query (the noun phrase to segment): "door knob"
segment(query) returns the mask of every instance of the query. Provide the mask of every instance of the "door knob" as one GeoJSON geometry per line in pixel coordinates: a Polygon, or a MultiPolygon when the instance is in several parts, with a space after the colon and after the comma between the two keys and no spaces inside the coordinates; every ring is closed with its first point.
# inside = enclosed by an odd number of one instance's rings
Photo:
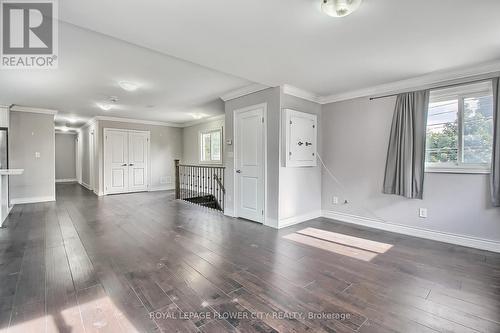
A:
{"type": "Polygon", "coordinates": [[[129,166],[133,166],[135,164],[129,164],[129,166]]]}
{"type": "Polygon", "coordinates": [[[127,166],[127,164],[122,164],[122,166],[127,166]]]}
{"type": "Polygon", "coordinates": [[[241,170],[235,170],[237,171],[235,172],[240,174],[241,172],[241,170]]]}

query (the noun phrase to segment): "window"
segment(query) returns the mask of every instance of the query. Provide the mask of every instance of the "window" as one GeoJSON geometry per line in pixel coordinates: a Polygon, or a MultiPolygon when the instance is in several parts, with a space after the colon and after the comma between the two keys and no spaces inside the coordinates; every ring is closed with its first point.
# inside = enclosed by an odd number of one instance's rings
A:
{"type": "Polygon", "coordinates": [[[200,163],[215,164],[222,164],[222,129],[219,128],[200,132],[200,163]]]}
{"type": "Polygon", "coordinates": [[[426,171],[436,172],[486,173],[490,171],[491,165],[493,134],[493,101],[491,84],[490,81],[431,91],[427,127],[426,162],[426,171]]]}

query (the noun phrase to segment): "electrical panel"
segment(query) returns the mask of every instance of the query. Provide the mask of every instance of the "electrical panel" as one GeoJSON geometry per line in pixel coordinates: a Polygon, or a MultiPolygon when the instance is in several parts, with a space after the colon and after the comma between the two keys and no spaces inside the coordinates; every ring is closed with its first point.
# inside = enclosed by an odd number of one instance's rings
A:
{"type": "Polygon", "coordinates": [[[288,109],[285,109],[285,124],[286,146],[285,167],[313,167],[317,165],[317,115],[297,111],[288,109]]]}

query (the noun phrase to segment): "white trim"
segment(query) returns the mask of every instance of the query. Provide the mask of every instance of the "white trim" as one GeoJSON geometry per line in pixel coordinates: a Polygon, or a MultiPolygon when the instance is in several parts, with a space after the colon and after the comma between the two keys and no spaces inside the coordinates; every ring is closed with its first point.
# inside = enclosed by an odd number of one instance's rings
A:
{"type": "Polygon", "coordinates": [[[488,168],[466,168],[456,167],[446,168],[430,167],[426,167],[425,169],[425,173],[440,173],[461,174],[490,174],[492,169],[488,168]]]}
{"type": "Polygon", "coordinates": [[[76,182],[77,182],[77,179],[75,178],[71,178],[73,179],[56,179],[55,182],[58,183],[76,182]]]}
{"type": "Polygon", "coordinates": [[[10,111],[17,112],[25,112],[43,114],[55,115],[54,116],[59,112],[56,110],[46,109],[40,108],[30,107],[15,105],[10,108],[10,111]]]}
{"type": "Polygon", "coordinates": [[[283,94],[284,94],[296,97],[313,102],[317,103],[321,103],[322,99],[322,97],[314,93],[286,84],[282,86],[282,90],[283,94]]]}
{"type": "Polygon", "coordinates": [[[47,202],[51,202],[56,201],[56,200],[55,196],[47,196],[45,197],[37,197],[19,198],[11,199],[10,201],[12,205],[21,204],[38,203],[47,202]]]}
{"type": "Polygon", "coordinates": [[[391,223],[379,219],[364,217],[345,213],[323,210],[323,217],[344,222],[397,233],[407,235],[458,245],[484,250],[500,253],[500,242],[492,240],[484,239],[462,235],[442,232],[421,228],[407,226],[391,223]]]}
{"type": "Polygon", "coordinates": [[[89,187],[91,186],[87,184],[82,181],[80,184],[79,182],[79,184],[90,191],[92,191],[91,187],[89,187]]]}
{"type": "Polygon", "coordinates": [[[144,120],[128,118],[113,117],[101,116],[97,116],[92,119],[94,119],[98,121],[110,121],[114,122],[131,123],[139,124],[152,125],[160,126],[173,127],[183,127],[182,124],[176,123],[164,122],[156,121],[144,120]]]}
{"type": "Polygon", "coordinates": [[[67,131],[66,132],[61,130],[57,128],[55,128],[55,134],[73,135],[78,135],[78,129],[74,128],[76,129],[70,129],[67,131]],[[76,132],[73,132],[74,131],[76,132]]]}
{"type": "Polygon", "coordinates": [[[280,219],[278,226],[279,229],[287,227],[307,221],[318,218],[323,216],[323,214],[321,210],[317,210],[319,211],[313,211],[305,214],[299,215],[284,219],[280,219]]]}
{"type": "Polygon", "coordinates": [[[175,190],[175,186],[171,185],[167,185],[169,186],[159,186],[151,187],[147,190],[150,192],[164,191],[168,191],[175,190]]]}
{"type": "Polygon", "coordinates": [[[326,104],[363,97],[378,95],[395,93],[413,90],[432,88],[436,88],[444,84],[466,83],[471,77],[475,80],[491,78],[500,74],[500,60],[466,68],[461,68],[452,70],[438,71],[409,79],[397,81],[362,89],[320,97],[320,104],[326,104]]]}
{"type": "Polygon", "coordinates": [[[214,117],[205,118],[197,120],[186,122],[180,125],[182,126],[179,126],[185,128],[188,127],[194,126],[196,125],[210,122],[220,120],[225,119],[225,114],[220,114],[222,115],[212,116],[214,117]]]}
{"type": "Polygon", "coordinates": [[[226,102],[230,100],[234,99],[247,95],[260,91],[270,88],[269,86],[256,83],[237,89],[233,90],[224,94],[220,96],[221,99],[226,102]]]}

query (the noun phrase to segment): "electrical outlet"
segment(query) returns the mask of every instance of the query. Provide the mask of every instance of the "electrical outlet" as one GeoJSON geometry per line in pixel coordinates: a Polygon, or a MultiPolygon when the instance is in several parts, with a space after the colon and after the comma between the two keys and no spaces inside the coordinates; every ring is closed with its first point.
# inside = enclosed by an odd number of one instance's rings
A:
{"type": "Polygon", "coordinates": [[[40,152],[35,152],[35,158],[38,159],[42,156],[41,155],[40,152]]]}
{"type": "Polygon", "coordinates": [[[420,208],[419,211],[419,217],[423,218],[427,218],[428,216],[427,208],[420,208]]]}
{"type": "Polygon", "coordinates": [[[336,196],[334,196],[333,199],[333,204],[335,204],[335,205],[339,203],[339,198],[336,196]]]}

